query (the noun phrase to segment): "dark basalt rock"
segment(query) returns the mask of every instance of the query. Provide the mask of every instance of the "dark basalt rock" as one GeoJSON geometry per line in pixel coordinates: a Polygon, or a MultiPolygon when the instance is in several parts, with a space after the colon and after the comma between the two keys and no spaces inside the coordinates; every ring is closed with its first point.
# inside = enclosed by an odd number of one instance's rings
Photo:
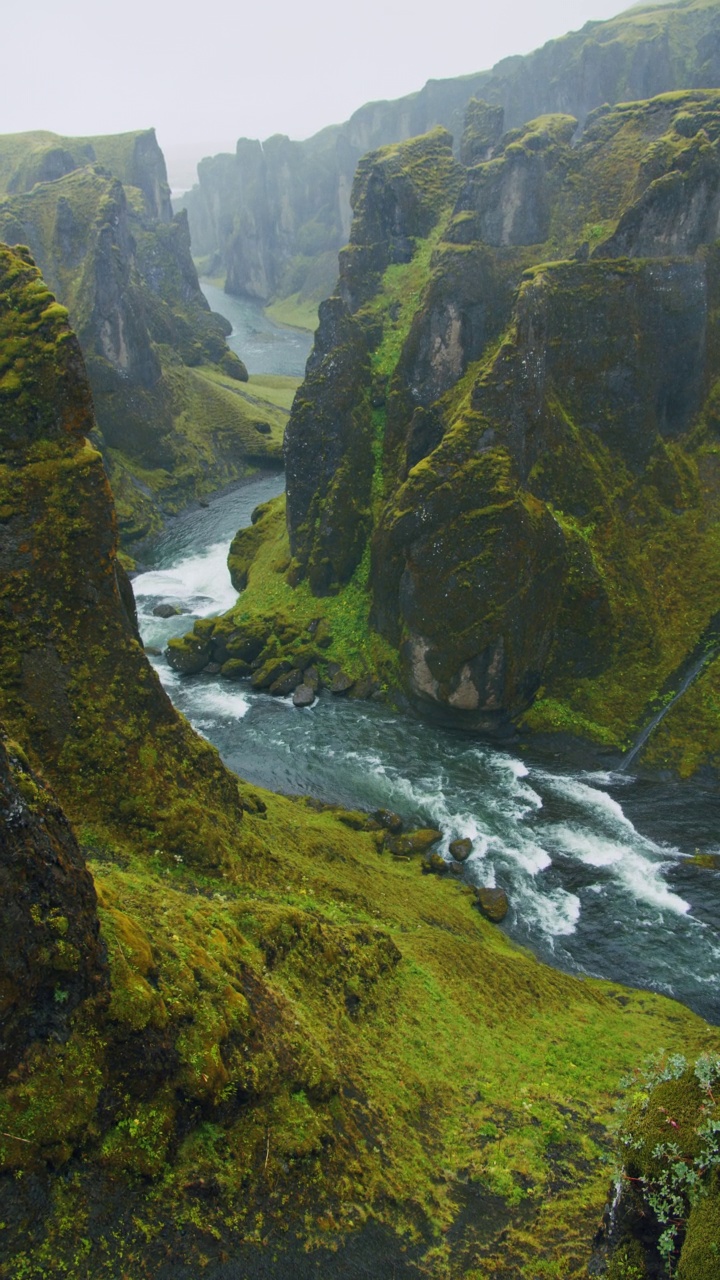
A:
{"type": "Polygon", "coordinates": [[[345,673],[341,671],[337,671],[332,677],[330,684],[328,686],[330,693],[337,696],[345,695],[353,688],[355,681],[345,673]]]}
{"type": "Polygon", "coordinates": [[[269,687],[270,694],[274,696],[286,696],[294,691],[303,681],[303,676],[301,670],[294,668],[282,675],[274,681],[269,687]]]}
{"type": "Polygon", "coordinates": [[[293,695],[293,705],[300,708],[312,706],[316,699],[316,692],[312,686],[306,683],[301,683],[295,689],[293,695]]]}
{"type": "Polygon", "coordinates": [[[106,997],[108,981],[105,953],[100,939],[95,890],[70,824],[53,794],[30,767],[21,749],[0,731],[0,1083],[4,1081],[32,1041],[65,1037],[70,1019],[80,1002],[90,997],[106,997]]]}
{"type": "Polygon", "coordinates": [[[220,673],[223,678],[232,679],[241,679],[251,676],[252,669],[249,664],[241,659],[235,658],[230,658],[220,666],[220,673]]]}
{"type": "Polygon", "coordinates": [[[182,611],[179,606],[167,603],[160,603],[153,608],[153,615],[157,617],[165,619],[180,615],[182,611]]]}
{"type": "Polygon", "coordinates": [[[259,690],[268,689],[283,676],[292,670],[292,664],[284,659],[273,658],[265,662],[251,677],[251,684],[254,689],[259,690]]]}
{"type": "Polygon", "coordinates": [[[191,633],[179,640],[171,639],[165,652],[165,656],[169,666],[178,673],[184,675],[198,674],[207,667],[211,659],[212,646],[209,640],[202,640],[191,633]]]}
{"type": "Polygon", "coordinates": [[[473,848],[473,842],[468,838],[462,838],[450,842],[449,847],[449,852],[456,861],[461,863],[467,860],[471,855],[473,848]]]}
{"type": "Polygon", "coordinates": [[[509,909],[509,901],[504,889],[482,887],[477,890],[477,905],[483,915],[489,920],[495,923],[501,922],[507,914],[509,909]]]}
{"type": "Polygon", "coordinates": [[[427,852],[432,846],[442,839],[442,834],[438,829],[424,828],[398,835],[388,834],[385,838],[385,847],[395,856],[404,857],[411,856],[427,852]]]}
{"type": "Polygon", "coordinates": [[[392,811],[385,809],[374,810],[373,816],[380,826],[388,831],[393,835],[397,835],[402,832],[404,824],[402,818],[397,814],[392,811]]]}

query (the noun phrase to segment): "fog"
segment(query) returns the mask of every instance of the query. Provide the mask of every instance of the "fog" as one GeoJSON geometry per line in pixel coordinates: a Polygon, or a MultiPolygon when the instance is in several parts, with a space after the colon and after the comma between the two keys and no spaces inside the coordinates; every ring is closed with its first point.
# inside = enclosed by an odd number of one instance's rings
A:
{"type": "Polygon", "coordinates": [[[400,96],[422,87],[427,79],[459,75],[487,68],[504,56],[530,50],[593,19],[605,19],[626,7],[614,0],[509,0],[493,5],[462,0],[409,4],[391,0],[366,0],[363,6],[308,0],[302,5],[288,0],[252,4],[215,0],[214,4],[136,0],[110,6],[96,0],[36,0],[27,10],[16,4],[3,14],[3,73],[0,85],[0,133],[45,129],[68,135],[111,133],[155,126],[176,188],[190,185],[197,159],[221,150],[233,150],[238,135],[265,138],[277,132],[303,139],[328,124],[342,121],[366,101],[400,96]]]}

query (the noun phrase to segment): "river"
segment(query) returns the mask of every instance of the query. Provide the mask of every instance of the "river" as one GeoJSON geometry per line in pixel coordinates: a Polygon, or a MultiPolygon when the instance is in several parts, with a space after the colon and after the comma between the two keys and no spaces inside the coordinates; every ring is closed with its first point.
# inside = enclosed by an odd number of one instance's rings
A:
{"type": "MultiPolygon", "coordinates": [[[[475,849],[463,872],[474,884],[501,885],[509,894],[511,909],[502,928],[544,960],[575,973],[596,975],[676,996],[713,1022],[720,1022],[720,871],[688,861],[697,852],[720,854],[720,804],[715,784],[679,783],[622,772],[588,770],[529,751],[500,750],[481,741],[431,726],[377,703],[358,703],[322,695],[313,708],[297,711],[290,700],[253,693],[246,682],[229,683],[210,676],[178,677],[160,656],[153,662],[176,707],[219,749],[227,764],[250,782],[286,793],[306,793],[351,807],[396,809],[410,824],[435,825],[444,832],[443,852],[452,838],[469,836],[475,849]]],[[[184,633],[196,618],[222,612],[236,600],[225,564],[228,544],[239,526],[249,524],[252,508],[282,490],[281,476],[259,477],[211,501],[208,508],[173,519],[145,559],[151,567],[133,582],[144,643],[162,649],[170,636],[184,633]],[[186,612],[165,621],[152,615],[153,606],[169,599],[186,612]]],[[[288,372],[298,353],[294,333],[269,324],[258,307],[252,323],[273,333],[275,369],[261,369],[250,361],[251,372],[288,372]],[[288,335],[288,362],[282,367],[280,331],[288,335]]]]}

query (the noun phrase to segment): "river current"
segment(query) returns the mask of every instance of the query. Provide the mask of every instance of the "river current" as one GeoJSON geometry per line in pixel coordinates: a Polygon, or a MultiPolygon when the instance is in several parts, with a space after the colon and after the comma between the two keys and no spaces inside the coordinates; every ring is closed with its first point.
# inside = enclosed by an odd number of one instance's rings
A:
{"type": "MultiPolygon", "coordinates": [[[[211,676],[178,677],[160,656],[152,660],[174,704],[220,751],[227,764],[250,782],[289,794],[303,793],[355,808],[392,808],[411,824],[434,825],[444,831],[442,853],[453,838],[470,836],[475,849],[463,872],[472,883],[505,887],[512,907],[502,927],[541,958],[571,972],[600,976],[676,996],[713,1022],[720,1022],[720,872],[688,861],[695,852],[720,854],[720,800],[715,786],[647,778],[628,772],[588,770],[526,750],[501,750],[482,741],[426,724],[381,704],[348,701],[323,694],[311,709],[295,710],[291,700],[252,692],[247,682],[230,683],[211,676]]],[[[236,599],[225,564],[228,545],[237,528],[249,524],[252,508],[282,490],[282,476],[259,476],[211,502],[208,508],[173,519],[144,559],[151,566],[133,582],[144,643],[162,650],[170,636],[184,633],[195,619],[228,609],[236,599]],[[166,621],[153,616],[154,605],[170,600],[185,612],[166,621]]],[[[253,372],[294,373],[305,336],[270,324],[258,307],[229,299],[216,289],[210,303],[238,325],[244,313],[262,353],[253,361],[249,345],[231,341],[253,372]]]]}

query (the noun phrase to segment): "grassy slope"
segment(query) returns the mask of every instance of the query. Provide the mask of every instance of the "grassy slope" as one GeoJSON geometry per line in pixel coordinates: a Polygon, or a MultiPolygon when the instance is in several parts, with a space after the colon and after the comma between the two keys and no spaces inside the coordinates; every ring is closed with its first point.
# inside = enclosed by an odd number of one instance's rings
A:
{"type": "MultiPolygon", "coordinates": [[[[137,858],[129,847],[82,833],[98,891],[113,975],[112,1017],[128,1028],[180,1032],[176,1087],[203,1101],[204,1123],[174,1137],[175,1092],[147,1103],[130,1097],[112,1129],[85,1149],[85,1166],[54,1191],[55,1215],[48,1244],[7,1271],[9,1276],[43,1276],[43,1267],[81,1259],[89,1234],[86,1177],[136,1171],[150,1178],[129,1192],[135,1220],[122,1222],[122,1263],[134,1276],[151,1275],[171,1223],[188,1234],[176,1257],[217,1259],[220,1246],[229,1257],[241,1240],[281,1248],[288,1219],[309,1246],[343,1247],[369,1218],[384,1222],[425,1255],[427,1275],[450,1276],[582,1276],[607,1191],[611,1166],[608,1133],[620,1075],[656,1048],[720,1048],[717,1034],[679,1005],[608,984],[572,979],[541,965],[480,919],[462,889],[378,854],[371,836],[348,831],[332,814],[315,814],[302,803],[263,794],[268,816],[244,819],[258,841],[274,852],[271,870],[214,880],[137,858]],[[447,1235],[468,1193],[490,1197],[460,1247],[447,1235]],[[238,1087],[250,1088],[251,1102],[233,1115],[227,1104],[238,1087]],[[277,1009],[258,1053],[257,1021],[277,1009]],[[192,1193],[200,1179],[218,1189],[209,1201],[192,1193]],[[239,1038],[254,1049],[233,1052],[239,1038]]],[[[95,1109],[103,1075],[102,1046],[95,1039],[97,1071],[73,1082],[54,1067],[9,1088],[0,1105],[2,1128],[28,1140],[29,1150],[3,1137],[0,1154],[5,1167],[30,1167],[37,1148],[57,1148],[95,1109]]],[[[92,1052],[87,1030],[80,1027],[59,1059],[76,1064],[92,1052]]],[[[94,1276],[118,1253],[117,1221],[94,1255],[94,1276]]]]}

